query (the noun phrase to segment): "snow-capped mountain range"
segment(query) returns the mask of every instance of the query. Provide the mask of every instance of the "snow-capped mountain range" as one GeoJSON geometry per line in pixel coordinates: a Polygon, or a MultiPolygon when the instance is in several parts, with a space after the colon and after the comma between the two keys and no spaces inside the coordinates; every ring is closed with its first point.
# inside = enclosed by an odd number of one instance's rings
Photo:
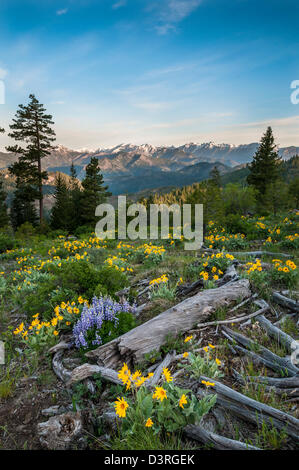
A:
{"type": "MultiPolygon", "coordinates": [[[[229,171],[234,167],[251,161],[259,143],[254,143],[243,145],[217,144],[209,142],[200,144],[190,143],[180,146],[155,146],[148,144],[139,145],[129,144],[121,144],[111,148],[92,150],[72,150],[60,145],[47,157],[43,161],[43,167],[51,171],[60,171],[68,173],[72,160],[76,167],[79,179],[84,177],[85,168],[92,156],[97,157],[106,182],[114,194],[135,192],[144,189],[170,185],[181,186],[202,180],[208,177],[212,168],[216,165],[222,173],[229,171]]],[[[299,152],[299,147],[286,147],[278,150],[283,159],[288,159],[299,152]]],[[[0,168],[5,168],[15,159],[14,155],[0,152],[0,168]]]]}

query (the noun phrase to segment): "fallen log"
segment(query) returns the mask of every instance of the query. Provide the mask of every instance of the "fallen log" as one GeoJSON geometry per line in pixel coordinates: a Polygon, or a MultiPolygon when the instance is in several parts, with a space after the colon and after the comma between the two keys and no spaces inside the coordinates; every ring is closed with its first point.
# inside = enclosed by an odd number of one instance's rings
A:
{"type": "Polygon", "coordinates": [[[257,316],[256,319],[262,327],[266,330],[270,337],[274,338],[284,347],[285,347],[288,352],[291,353],[293,352],[292,345],[295,340],[291,336],[284,332],[279,328],[275,326],[267,319],[261,314],[261,315],[257,316]]]}
{"type": "Polygon", "coordinates": [[[256,343],[252,340],[243,335],[232,330],[226,327],[222,327],[224,332],[228,334],[228,336],[249,350],[240,348],[236,345],[234,345],[235,348],[240,350],[253,358],[257,356],[267,361],[267,366],[279,373],[283,373],[289,376],[297,375],[299,371],[297,367],[293,364],[289,358],[283,358],[275,354],[268,349],[256,343]],[[257,349],[257,353],[252,352],[257,349]]]}
{"type": "Polygon", "coordinates": [[[206,430],[202,426],[194,425],[189,425],[184,428],[183,432],[187,437],[200,442],[206,445],[210,446],[214,449],[219,450],[262,450],[257,447],[238,441],[227,438],[206,430]]]}
{"type": "Polygon", "coordinates": [[[293,311],[294,312],[299,312],[299,303],[294,300],[287,297],[283,295],[278,292],[274,291],[272,295],[273,300],[280,305],[289,309],[293,311]]]}
{"type": "Polygon", "coordinates": [[[198,290],[203,288],[204,287],[204,283],[203,279],[200,279],[190,284],[187,284],[179,285],[176,290],[177,294],[178,295],[183,297],[184,296],[188,296],[193,293],[196,293],[198,290]]]}
{"type": "MultiPolygon", "coordinates": [[[[277,259],[278,255],[280,257],[290,258],[294,257],[290,254],[284,253],[277,253],[266,251],[259,250],[257,251],[246,251],[248,252],[242,251],[229,251],[229,253],[235,256],[243,255],[260,257],[264,255],[269,256],[275,256],[277,259]]],[[[204,251],[210,253],[218,253],[221,251],[216,249],[204,248],[202,246],[202,251],[204,251]]]]}
{"type": "Polygon", "coordinates": [[[283,257],[289,258],[293,256],[292,255],[284,253],[276,253],[267,251],[263,251],[259,250],[259,251],[240,252],[228,252],[231,254],[235,256],[242,255],[249,256],[253,256],[260,257],[264,255],[268,256],[283,257]]]}
{"type": "Polygon", "coordinates": [[[284,379],[276,378],[270,378],[262,376],[249,376],[245,378],[235,370],[233,370],[233,376],[240,384],[245,385],[252,385],[258,387],[262,386],[266,392],[272,393],[273,389],[275,393],[279,395],[283,395],[290,398],[299,397],[299,377],[292,377],[284,379]]]}
{"type": "Polygon", "coordinates": [[[243,279],[236,282],[218,288],[205,290],[192,297],[185,300],[150,320],[108,343],[85,354],[89,358],[96,359],[99,365],[116,368],[123,362],[131,363],[140,361],[145,354],[155,350],[159,350],[168,335],[176,336],[180,333],[185,333],[192,329],[198,321],[207,319],[217,308],[226,306],[235,301],[249,297],[251,294],[248,279],[243,279]]]}
{"type": "Polygon", "coordinates": [[[272,428],[272,426],[276,427],[279,431],[283,430],[294,440],[298,443],[299,429],[299,420],[292,416],[282,411],[248,397],[213,379],[201,375],[200,381],[204,380],[214,383],[213,390],[217,395],[217,404],[221,407],[228,409],[230,413],[237,415],[245,420],[255,424],[262,425],[263,421],[272,428]]]}
{"type": "Polygon", "coordinates": [[[239,278],[239,276],[236,270],[234,265],[231,265],[227,270],[224,275],[223,277],[216,281],[217,286],[219,287],[224,285],[238,280],[239,278]]]}

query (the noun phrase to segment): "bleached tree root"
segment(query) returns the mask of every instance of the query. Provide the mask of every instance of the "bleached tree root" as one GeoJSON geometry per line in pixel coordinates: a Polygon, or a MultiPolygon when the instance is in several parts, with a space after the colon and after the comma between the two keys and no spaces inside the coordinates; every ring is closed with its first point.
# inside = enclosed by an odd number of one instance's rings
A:
{"type": "Polygon", "coordinates": [[[103,379],[114,384],[121,385],[122,381],[118,377],[118,373],[112,369],[107,368],[96,365],[86,363],[77,367],[71,372],[67,385],[70,386],[77,382],[79,382],[91,377],[95,374],[99,373],[103,379]]]}
{"type": "Polygon", "coordinates": [[[145,354],[155,350],[159,350],[168,335],[176,335],[180,333],[185,333],[192,329],[198,321],[207,319],[217,308],[226,306],[238,300],[248,298],[251,294],[248,279],[243,279],[215,289],[208,289],[201,292],[192,297],[185,300],[136,328],[108,343],[86,354],[88,358],[96,359],[99,365],[116,368],[123,362],[131,363],[140,361],[145,354]]]}
{"type": "Polygon", "coordinates": [[[260,425],[264,422],[270,427],[274,426],[280,431],[284,430],[290,438],[298,442],[299,436],[299,420],[292,416],[280,410],[259,402],[246,396],[215,380],[201,375],[200,381],[204,380],[214,383],[213,391],[217,394],[217,404],[221,407],[251,423],[260,425]]]}
{"type": "Polygon", "coordinates": [[[219,450],[262,450],[257,447],[245,444],[245,443],[227,438],[208,431],[203,428],[204,427],[193,425],[189,425],[184,428],[184,433],[187,437],[200,442],[203,444],[210,446],[214,449],[219,450]]]}
{"type": "Polygon", "coordinates": [[[57,351],[54,355],[52,361],[52,367],[54,372],[60,380],[66,383],[70,379],[71,375],[71,371],[65,368],[62,362],[63,352],[63,348],[57,351]]]}

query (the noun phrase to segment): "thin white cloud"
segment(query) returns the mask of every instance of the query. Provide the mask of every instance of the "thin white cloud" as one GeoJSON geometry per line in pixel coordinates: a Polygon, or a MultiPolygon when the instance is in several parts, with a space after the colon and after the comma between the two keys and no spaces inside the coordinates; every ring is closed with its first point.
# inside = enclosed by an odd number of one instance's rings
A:
{"type": "Polygon", "coordinates": [[[168,0],[166,7],[166,12],[161,15],[165,15],[169,22],[174,22],[176,23],[182,21],[186,17],[190,15],[193,11],[197,9],[201,2],[201,0],[168,0]]]}
{"type": "Polygon", "coordinates": [[[64,9],[57,10],[56,13],[59,17],[60,16],[66,14],[68,12],[68,8],[64,8],[64,9]]]}
{"type": "Polygon", "coordinates": [[[127,2],[127,0],[120,0],[116,2],[112,5],[113,10],[114,8],[115,10],[120,8],[126,6],[127,2]]]}
{"type": "Polygon", "coordinates": [[[165,35],[170,32],[175,32],[177,29],[177,25],[194,11],[198,8],[202,1],[203,0],[164,0],[162,3],[161,0],[158,2],[156,2],[149,7],[147,11],[154,12],[156,19],[156,23],[154,27],[159,35],[165,35]]]}

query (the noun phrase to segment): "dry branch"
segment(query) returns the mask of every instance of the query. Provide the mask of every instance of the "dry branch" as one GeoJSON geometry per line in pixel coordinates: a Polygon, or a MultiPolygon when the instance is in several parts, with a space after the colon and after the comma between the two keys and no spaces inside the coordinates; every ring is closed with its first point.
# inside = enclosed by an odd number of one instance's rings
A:
{"type": "Polygon", "coordinates": [[[208,326],[226,324],[241,322],[262,314],[266,312],[269,308],[269,306],[266,306],[253,313],[246,315],[235,317],[229,319],[204,323],[201,323],[197,325],[198,328],[202,328],[208,326]]]}

